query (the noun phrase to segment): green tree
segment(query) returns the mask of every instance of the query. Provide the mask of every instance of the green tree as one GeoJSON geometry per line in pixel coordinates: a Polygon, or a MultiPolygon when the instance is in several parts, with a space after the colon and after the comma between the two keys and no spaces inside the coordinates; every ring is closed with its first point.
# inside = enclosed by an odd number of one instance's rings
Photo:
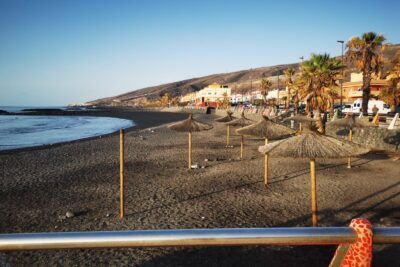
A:
{"type": "Polygon", "coordinates": [[[290,103],[292,99],[291,97],[291,93],[294,89],[295,85],[294,84],[294,79],[295,71],[293,68],[289,68],[285,70],[284,73],[286,80],[285,82],[288,89],[288,94],[287,101],[288,99],[287,107],[290,106],[290,103]]]}
{"type": "Polygon", "coordinates": [[[169,105],[171,99],[171,95],[169,93],[165,93],[161,98],[160,100],[161,104],[161,106],[165,107],[169,105]]]}
{"type": "Polygon", "coordinates": [[[386,79],[388,82],[388,84],[384,89],[380,96],[380,98],[391,106],[391,111],[395,113],[396,109],[400,102],[400,53],[398,53],[397,56],[393,62],[394,64],[393,68],[389,71],[387,76],[386,79]]]}
{"type": "Polygon", "coordinates": [[[230,103],[230,99],[227,93],[225,91],[223,94],[223,99],[218,101],[218,105],[220,108],[227,109],[229,107],[230,103]]]}
{"type": "Polygon", "coordinates": [[[264,104],[267,104],[267,96],[270,89],[272,85],[272,84],[268,79],[264,79],[264,77],[261,81],[260,87],[262,96],[263,96],[264,102],[264,104]]]}
{"type": "Polygon", "coordinates": [[[370,87],[372,76],[373,73],[378,75],[383,65],[383,56],[382,51],[384,47],[385,38],[383,35],[372,32],[368,32],[359,37],[352,37],[346,45],[347,50],[346,53],[346,58],[348,62],[354,63],[355,67],[363,74],[362,97],[362,108],[364,115],[367,115],[368,109],[368,104],[371,90],[370,87]]]}
{"type": "Polygon", "coordinates": [[[271,106],[275,106],[277,102],[277,99],[276,98],[272,98],[268,100],[268,105],[271,106]]]}
{"type": "Polygon", "coordinates": [[[306,103],[306,110],[309,117],[313,110],[316,110],[316,115],[320,131],[324,131],[320,117],[321,112],[332,111],[333,105],[333,100],[329,93],[332,87],[334,87],[337,80],[339,78],[340,72],[343,67],[342,62],[338,59],[329,57],[329,54],[312,54],[310,59],[302,63],[301,68],[301,74],[299,86],[299,95],[306,103]]]}

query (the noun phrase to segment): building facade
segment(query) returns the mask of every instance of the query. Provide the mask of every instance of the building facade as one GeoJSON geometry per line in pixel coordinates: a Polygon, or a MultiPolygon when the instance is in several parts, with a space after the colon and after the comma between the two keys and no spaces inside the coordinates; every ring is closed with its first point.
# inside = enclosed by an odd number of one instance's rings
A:
{"type": "Polygon", "coordinates": [[[191,92],[193,93],[189,93],[181,97],[180,100],[181,103],[194,103],[196,98],[196,92],[191,92]]]}
{"type": "MultiPolygon", "coordinates": [[[[362,98],[362,91],[363,77],[362,73],[351,73],[351,75],[350,82],[347,82],[343,83],[343,101],[348,103],[352,102],[357,99],[362,98]]],[[[371,81],[371,97],[378,96],[379,96],[387,84],[387,80],[373,79],[371,81]]]]}
{"type": "Polygon", "coordinates": [[[231,88],[225,85],[221,85],[217,83],[213,83],[204,88],[197,92],[186,95],[181,98],[181,102],[188,102],[193,103],[197,106],[201,106],[205,107],[207,106],[214,107],[218,107],[219,101],[223,101],[226,96],[231,103],[231,88]]]}
{"type": "MultiPolygon", "coordinates": [[[[224,96],[228,98],[230,103],[234,104],[247,103],[253,103],[259,104],[264,102],[264,97],[261,90],[253,90],[242,94],[238,93],[234,94],[231,93],[231,88],[225,85],[221,85],[217,83],[213,83],[202,89],[200,91],[187,94],[181,97],[180,102],[183,103],[189,103],[193,104],[197,106],[204,106],[218,107],[218,103],[224,100],[224,96]]],[[[267,96],[267,100],[273,99],[278,100],[278,103],[283,103],[283,100],[288,97],[287,88],[282,90],[274,89],[269,91],[267,96]]]]}

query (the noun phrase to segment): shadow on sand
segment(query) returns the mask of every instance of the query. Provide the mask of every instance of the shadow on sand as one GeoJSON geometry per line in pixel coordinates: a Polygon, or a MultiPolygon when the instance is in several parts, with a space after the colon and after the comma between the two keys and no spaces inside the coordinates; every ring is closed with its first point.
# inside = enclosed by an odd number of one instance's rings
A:
{"type": "MultiPolygon", "coordinates": [[[[243,188],[250,187],[257,184],[261,188],[264,190],[263,184],[263,180],[258,180],[250,182],[243,183],[233,186],[227,187],[209,192],[197,195],[192,196],[181,200],[170,203],[165,203],[155,206],[151,208],[127,214],[126,216],[134,216],[162,208],[172,208],[177,205],[185,202],[209,197],[213,195],[217,195],[224,192],[237,190],[243,188]]],[[[298,178],[309,173],[309,168],[304,168],[304,169],[292,172],[282,175],[273,178],[269,184],[275,184],[288,181],[293,179],[298,178]]],[[[346,163],[339,164],[327,164],[322,167],[316,169],[319,171],[324,170],[346,165],[346,163]]],[[[354,161],[353,166],[360,166],[368,163],[371,161],[366,161],[360,162],[361,158],[354,161]]]]}

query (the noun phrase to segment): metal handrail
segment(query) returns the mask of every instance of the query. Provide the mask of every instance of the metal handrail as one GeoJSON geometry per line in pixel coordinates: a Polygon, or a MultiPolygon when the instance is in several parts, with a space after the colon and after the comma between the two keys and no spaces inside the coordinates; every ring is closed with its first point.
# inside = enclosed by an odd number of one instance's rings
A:
{"type": "Polygon", "coordinates": [[[400,244],[400,227],[381,227],[383,228],[378,227],[374,227],[373,230],[373,243],[378,244],[400,244]]]}
{"type": "MultiPolygon", "coordinates": [[[[117,231],[79,232],[22,233],[8,234],[0,234],[0,251],[11,250],[67,249],[78,248],[109,248],[132,247],[155,247],[178,246],[229,246],[252,245],[323,245],[346,244],[357,242],[357,235],[353,229],[349,227],[319,227],[317,228],[238,228],[216,229],[193,229],[171,230],[151,230],[117,231]]],[[[373,238],[373,243],[400,243],[400,228],[373,228],[374,233],[373,238]]]]}

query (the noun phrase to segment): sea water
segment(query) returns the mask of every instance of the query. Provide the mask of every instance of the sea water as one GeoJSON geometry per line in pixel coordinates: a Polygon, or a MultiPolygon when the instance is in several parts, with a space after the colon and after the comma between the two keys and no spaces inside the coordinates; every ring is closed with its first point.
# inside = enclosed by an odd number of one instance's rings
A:
{"type": "Polygon", "coordinates": [[[0,150],[4,150],[45,145],[52,144],[96,136],[111,133],[123,128],[131,127],[135,125],[133,121],[124,119],[105,117],[79,116],[38,116],[16,115],[0,115],[0,150]]]}
{"type": "Polygon", "coordinates": [[[39,109],[37,110],[44,109],[57,109],[64,110],[67,108],[63,106],[39,106],[41,107],[35,106],[0,106],[0,110],[3,110],[9,112],[16,113],[14,112],[21,113],[21,112],[23,113],[25,109],[39,109]]]}

